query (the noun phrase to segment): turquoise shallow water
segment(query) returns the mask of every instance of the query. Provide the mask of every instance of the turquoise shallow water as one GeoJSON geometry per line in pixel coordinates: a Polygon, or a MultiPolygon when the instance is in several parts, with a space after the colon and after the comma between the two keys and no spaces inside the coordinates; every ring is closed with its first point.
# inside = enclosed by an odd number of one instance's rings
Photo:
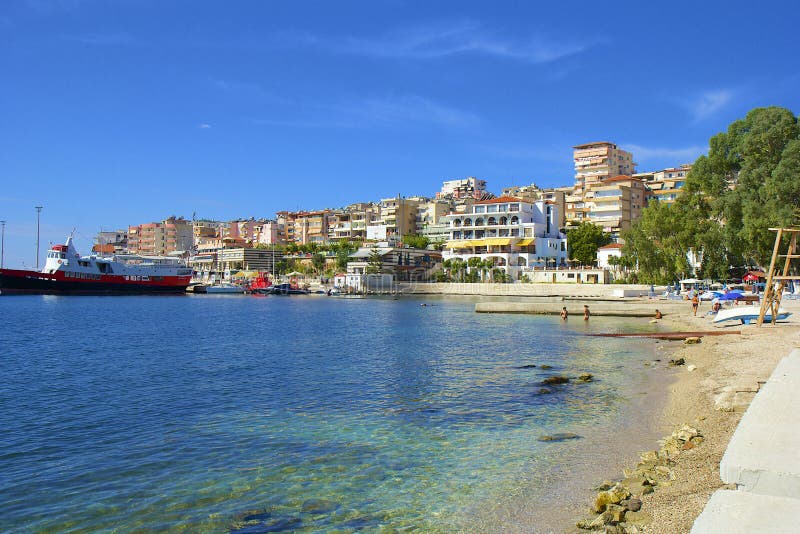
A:
{"type": "Polygon", "coordinates": [[[588,332],[652,329],[653,325],[606,319],[560,321],[550,317],[475,314],[467,301],[213,296],[175,297],[0,297],[0,377],[0,481],[0,531],[81,531],[109,530],[241,532],[386,530],[403,527],[426,532],[560,529],[565,518],[544,511],[575,491],[575,481],[594,466],[593,450],[607,448],[605,428],[624,429],[634,413],[641,412],[657,377],[642,362],[655,356],[649,342],[582,336],[588,332]],[[540,394],[541,380],[553,374],[576,375],[587,370],[597,377],[596,382],[552,387],[552,394],[540,394]],[[561,443],[539,443],[538,436],[571,431],[583,438],[561,443]],[[527,364],[552,365],[553,369],[519,368],[527,364]]]}

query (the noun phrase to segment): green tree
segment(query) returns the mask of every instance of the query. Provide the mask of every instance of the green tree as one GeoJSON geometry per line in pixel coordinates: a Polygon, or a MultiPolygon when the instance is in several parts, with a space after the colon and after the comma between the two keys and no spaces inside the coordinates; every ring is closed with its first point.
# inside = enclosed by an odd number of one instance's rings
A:
{"type": "Polygon", "coordinates": [[[597,249],[602,246],[611,242],[611,236],[599,227],[589,222],[583,222],[578,226],[567,230],[568,245],[570,258],[583,265],[593,265],[596,260],[597,249]]]}
{"type": "Polygon", "coordinates": [[[365,271],[369,274],[377,274],[381,273],[382,269],[382,256],[379,250],[376,248],[371,251],[368,260],[368,264],[365,271]]]}
{"type": "Polygon", "coordinates": [[[687,177],[685,186],[673,205],[665,206],[654,202],[642,211],[642,217],[622,236],[625,241],[623,260],[639,267],[638,277],[641,282],[669,282],[689,272],[685,254],[691,250],[702,254],[700,276],[725,280],[729,276],[731,266],[757,265],[766,266],[770,261],[775,236],[768,228],[789,226],[798,222],[796,208],[800,203],[800,128],[796,117],[788,110],[776,107],[755,109],[710,139],[708,154],[699,157],[687,177]]]}
{"type": "Polygon", "coordinates": [[[325,263],[325,255],[321,253],[317,252],[312,255],[312,264],[314,269],[316,273],[320,273],[324,269],[325,263]]]}
{"type": "Polygon", "coordinates": [[[410,234],[404,236],[402,240],[404,244],[412,248],[423,249],[427,248],[430,243],[430,239],[426,236],[418,234],[410,234]]]}

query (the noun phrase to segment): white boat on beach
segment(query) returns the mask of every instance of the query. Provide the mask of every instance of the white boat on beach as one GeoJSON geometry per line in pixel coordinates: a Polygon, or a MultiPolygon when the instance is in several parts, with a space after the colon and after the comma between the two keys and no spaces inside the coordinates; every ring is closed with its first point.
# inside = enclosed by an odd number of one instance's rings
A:
{"type": "MultiPolygon", "coordinates": [[[[733,307],[720,310],[711,322],[716,323],[720,323],[726,321],[734,321],[739,320],[743,324],[750,324],[758,319],[760,312],[760,306],[733,306],[733,307]]],[[[781,307],[778,311],[777,320],[784,320],[792,314],[781,307]]],[[[764,319],[765,322],[772,322],[772,314],[768,311],[764,319]]]]}

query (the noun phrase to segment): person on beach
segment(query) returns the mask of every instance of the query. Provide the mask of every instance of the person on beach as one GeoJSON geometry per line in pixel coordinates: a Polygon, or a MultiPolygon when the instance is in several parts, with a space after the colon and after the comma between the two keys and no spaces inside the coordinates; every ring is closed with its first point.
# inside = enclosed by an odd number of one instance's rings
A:
{"type": "Polygon", "coordinates": [[[693,315],[696,316],[697,314],[698,309],[699,305],[699,298],[697,294],[695,294],[692,298],[692,303],[693,315]]]}
{"type": "Polygon", "coordinates": [[[655,311],[655,319],[662,319],[663,316],[661,312],[657,309],[655,311]]]}
{"type": "Polygon", "coordinates": [[[566,321],[568,317],[568,312],[566,307],[563,307],[560,316],[561,314],[561,319],[566,321]]]}
{"type": "Polygon", "coordinates": [[[590,314],[589,308],[588,305],[584,305],[584,320],[587,321],[589,320],[590,314]]]}

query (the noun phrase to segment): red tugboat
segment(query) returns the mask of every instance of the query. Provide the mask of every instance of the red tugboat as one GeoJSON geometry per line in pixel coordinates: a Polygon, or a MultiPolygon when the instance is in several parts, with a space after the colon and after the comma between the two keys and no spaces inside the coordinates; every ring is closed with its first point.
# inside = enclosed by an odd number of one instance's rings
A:
{"type": "Polygon", "coordinates": [[[190,283],[192,272],[180,259],[168,257],[148,257],[133,255],[95,256],[79,256],[70,236],[64,245],[53,245],[48,252],[43,271],[0,269],[0,294],[26,293],[31,294],[126,294],[149,293],[182,293],[190,283]]]}

